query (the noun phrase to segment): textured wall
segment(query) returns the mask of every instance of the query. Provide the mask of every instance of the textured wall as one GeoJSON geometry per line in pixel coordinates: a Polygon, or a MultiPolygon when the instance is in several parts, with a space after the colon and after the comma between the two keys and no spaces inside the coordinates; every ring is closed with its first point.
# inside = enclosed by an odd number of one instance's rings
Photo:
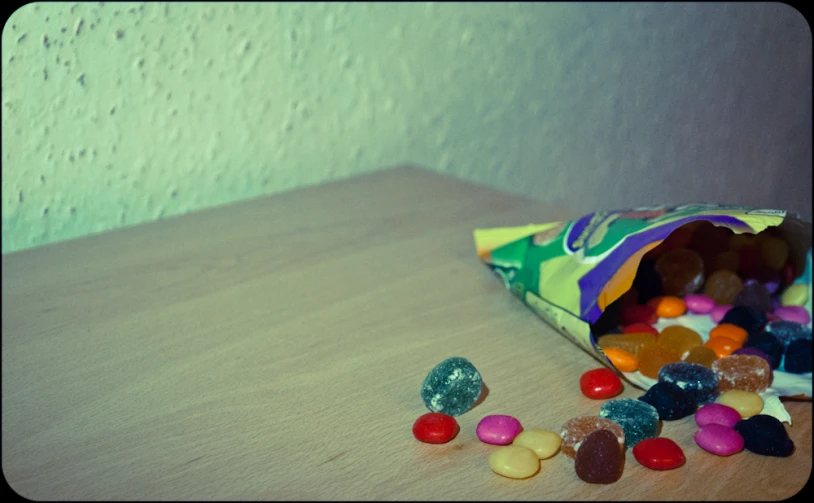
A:
{"type": "Polygon", "coordinates": [[[2,249],[3,253],[402,163],[412,163],[585,211],[659,202],[718,201],[791,209],[811,218],[812,36],[806,20],[787,4],[503,3],[488,4],[376,3],[99,3],[29,3],[12,14],[2,33],[2,249]]]}

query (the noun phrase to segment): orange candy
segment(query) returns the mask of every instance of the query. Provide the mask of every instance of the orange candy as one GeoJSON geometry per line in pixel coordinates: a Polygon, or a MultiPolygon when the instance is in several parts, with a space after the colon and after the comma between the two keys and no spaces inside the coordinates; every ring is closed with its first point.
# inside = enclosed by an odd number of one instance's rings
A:
{"type": "Polygon", "coordinates": [[[647,304],[654,308],[657,315],[662,318],[675,318],[684,314],[687,309],[685,301],[679,297],[673,296],[663,296],[661,297],[657,297],[647,302],[647,304]]]}
{"type": "Polygon", "coordinates": [[[638,359],[631,353],[622,349],[611,347],[603,349],[604,355],[608,357],[613,365],[621,372],[633,372],[637,370],[639,366],[638,359]]]}
{"type": "Polygon", "coordinates": [[[695,347],[699,347],[703,345],[703,340],[698,333],[686,327],[678,325],[671,325],[663,329],[658,337],[656,342],[663,347],[673,350],[679,355],[683,355],[688,351],[695,347]]]}
{"type": "Polygon", "coordinates": [[[723,358],[732,354],[733,352],[742,347],[742,343],[736,341],[727,337],[717,336],[719,337],[711,337],[703,346],[714,351],[718,358],[723,358]]]}
{"type": "Polygon", "coordinates": [[[658,373],[662,366],[671,363],[680,361],[680,356],[675,351],[661,346],[655,343],[651,343],[645,345],[641,350],[639,356],[639,371],[644,375],[658,380],[658,373]]]}
{"type": "Polygon", "coordinates": [[[717,354],[713,350],[703,346],[699,346],[691,349],[683,361],[690,363],[697,363],[707,368],[711,368],[712,363],[718,359],[717,354]]]}
{"type": "Polygon", "coordinates": [[[596,344],[605,351],[609,348],[614,348],[621,349],[633,355],[638,358],[643,347],[647,344],[655,344],[656,339],[656,335],[649,333],[628,333],[624,334],[606,334],[599,337],[596,344]]]}
{"type": "Polygon", "coordinates": [[[736,325],[727,323],[722,323],[715,327],[710,332],[710,338],[717,337],[725,337],[733,340],[741,344],[744,344],[748,336],[748,332],[744,329],[736,325]]]}

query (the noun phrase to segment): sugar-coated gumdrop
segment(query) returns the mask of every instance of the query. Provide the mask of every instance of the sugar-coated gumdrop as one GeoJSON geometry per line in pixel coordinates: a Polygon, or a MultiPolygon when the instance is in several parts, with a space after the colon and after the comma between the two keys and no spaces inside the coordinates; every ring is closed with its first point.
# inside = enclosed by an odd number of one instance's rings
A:
{"type": "Polygon", "coordinates": [[[421,386],[421,396],[428,409],[434,412],[441,412],[453,416],[459,416],[471,408],[480,396],[482,385],[482,377],[472,363],[462,357],[451,357],[438,364],[428,373],[421,386]]]}
{"type": "Polygon", "coordinates": [[[654,406],[657,410],[661,420],[670,421],[679,419],[693,414],[697,407],[697,402],[693,394],[684,390],[675,384],[668,382],[657,382],[639,399],[654,406]]]}
{"type": "Polygon", "coordinates": [[[618,395],[623,389],[623,385],[621,380],[616,373],[607,368],[597,368],[585,372],[581,377],[579,383],[583,395],[592,399],[606,399],[618,395]]]}
{"type": "Polygon", "coordinates": [[[679,355],[683,355],[693,348],[698,347],[703,345],[703,341],[700,335],[692,329],[679,325],[673,325],[663,328],[656,341],[661,346],[671,350],[679,355]]]}
{"type": "Polygon", "coordinates": [[[683,361],[690,363],[696,363],[710,369],[713,362],[718,359],[717,353],[710,349],[702,346],[691,349],[683,361]]]}
{"type": "Polygon", "coordinates": [[[655,264],[655,269],[661,278],[663,294],[682,297],[688,294],[697,292],[702,286],[704,282],[704,262],[699,254],[686,248],[679,248],[670,251],[658,258],[655,264]]]}
{"type": "Polygon", "coordinates": [[[656,343],[652,343],[644,346],[641,350],[639,356],[639,371],[641,374],[655,379],[658,378],[658,373],[661,367],[669,363],[680,361],[681,356],[671,349],[666,348],[656,343]]]}
{"type": "Polygon", "coordinates": [[[682,449],[671,439],[664,437],[657,437],[655,438],[647,438],[637,443],[632,450],[634,457],[639,463],[648,468],[654,470],[668,470],[680,467],[685,463],[686,459],[682,449]]]}
{"type": "Polygon", "coordinates": [[[620,398],[607,401],[600,408],[599,416],[616,422],[623,428],[626,447],[632,447],[644,439],[658,436],[659,415],[657,410],[651,405],[640,400],[629,398],[620,398]]]}
{"type": "Polygon", "coordinates": [[[733,390],[741,390],[761,393],[767,389],[772,381],[772,370],[768,362],[759,356],[742,354],[729,356],[715,361],[712,365],[712,370],[718,379],[718,390],[722,392],[733,390]]]}
{"type": "Polygon", "coordinates": [[[769,322],[765,327],[765,331],[772,334],[774,336],[780,341],[786,345],[798,339],[812,339],[812,329],[799,323],[782,320],[769,322]]]}
{"type": "Polygon", "coordinates": [[[746,283],[741,291],[735,297],[732,302],[733,306],[747,306],[763,313],[769,312],[773,310],[771,295],[766,286],[762,283],[751,281],[746,283]]]}
{"type": "Polygon", "coordinates": [[[750,334],[756,333],[762,330],[768,321],[766,315],[754,309],[747,306],[735,306],[728,310],[719,323],[724,323],[736,325],[746,330],[750,334]]]}
{"type": "Polygon", "coordinates": [[[812,372],[812,339],[799,339],[792,342],[787,346],[784,357],[783,365],[786,372],[796,374],[808,373],[812,372]]]}
{"type": "Polygon", "coordinates": [[[678,362],[665,365],[660,369],[658,377],[659,381],[672,383],[694,395],[697,405],[703,405],[714,400],[718,393],[718,379],[714,371],[699,364],[684,362],[678,362]]]}
{"type": "Polygon", "coordinates": [[[713,299],[716,303],[721,305],[732,304],[735,298],[741,291],[743,287],[743,283],[740,277],[736,273],[726,270],[717,270],[708,277],[704,286],[704,294],[713,299]]]}
{"type": "Polygon", "coordinates": [[[750,336],[744,345],[746,347],[751,347],[760,349],[770,357],[771,367],[773,370],[779,368],[782,361],[783,354],[785,350],[785,345],[776,338],[773,334],[764,331],[755,335],[750,336]]]}
{"type": "Polygon", "coordinates": [[[617,440],[617,445],[620,451],[625,444],[624,432],[621,426],[617,423],[611,420],[597,416],[581,416],[570,419],[563,425],[560,434],[562,439],[561,450],[563,454],[573,459],[588,435],[598,430],[607,430],[613,433],[617,440]]]}
{"type": "Polygon", "coordinates": [[[765,456],[786,457],[790,456],[794,450],[794,443],[789,437],[782,423],[772,416],[761,414],[742,420],[735,425],[735,429],[743,438],[745,448],[751,452],[765,456]]]}
{"type": "Polygon", "coordinates": [[[446,414],[434,412],[429,412],[419,417],[415,422],[412,429],[413,434],[416,439],[422,442],[436,444],[442,444],[451,441],[457,434],[459,430],[459,426],[454,417],[446,414]]]}
{"type": "Polygon", "coordinates": [[[575,458],[575,471],[579,478],[588,483],[601,484],[609,484],[618,481],[622,476],[624,465],[624,455],[615,435],[607,430],[597,430],[588,435],[577,452],[575,458]]]}

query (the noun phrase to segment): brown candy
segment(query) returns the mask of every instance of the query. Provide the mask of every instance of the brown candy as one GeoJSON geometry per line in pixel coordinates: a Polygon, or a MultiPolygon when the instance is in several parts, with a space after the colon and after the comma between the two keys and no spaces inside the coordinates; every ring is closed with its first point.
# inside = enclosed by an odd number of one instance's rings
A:
{"type": "Polygon", "coordinates": [[[671,363],[680,361],[680,355],[673,350],[664,347],[656,343],[646,345],[641,349],[639,357],[639,371],[644,375],[658,380],[658,373],[662,366],[671,363]]]}
{"type": "Polygon", "coordinates": [[[704,262],[699,254],[686,248],[678,248],[667,252],[658,259],[655,264],[655,269],[662,281],[663,294],[671,296],[683,296],[696,292],[702,287],[704,280],[704,262]]]}
{"type": "Polygon", "coordinates": [[[562,427],[560,435],[562,439],[561,448],[562,453],[570,458],[574,459],[584,440],[592,433],[599,430],[607,430],[615,436],[617,443],[617,448],[621,451],[624,445],[624,432],[621,426],[617,423],[611,420],[597,416],[580,416],[569,420],[562,427]]]}
{"type": "Polygon", "coordinates": [[[700,347],[696,347],[690,350],[686,357],[683,361],[690,363],[694,363],[699,364],[707,368],[711,368],[712,364],[718,359],[717,354],[712,349],[702,346],[700,347]]]}
{"type": "Polygon", "coordinates": [[[771,383],[773,374],[770,364],[763,358],[755,355],[740,354],[728,356],[717,360],[713,363],[711,368],[715,373],[718,380],[718,388],[720,393],[731,390],[740,390],[760,393],[766,390],[771,383]]]}
{"type": "Polygon", "coordinates": [[[767,236],[759,243],[759,251],[762,262],[772,270],[777,271],[783,268],[787,260],[789,252],[789,247],[787,242],[780,238],[771,236],[767,236]]]}
{"type": "Polygon", "coordinates": [[[612,484],[621,478],[624,467],[624,455],[616,440],[616,436],[608,430],[599,430],[590,434],[584,441],[577,453],[575,459],[575,469],[577,476],[585,482],[597,484],[612,484]]]}
{"type": "Polygon", "coordinates": [[[714,272],[707,280],[704,286],[704,293],[715,301],[719,305],[731,305],[736,297],[743,288],[743,283],[740,277],[736,273],[726,270],[720,270],[714,272]]]}
{"type": "Polygon", "coordinates": [[[678,325],[671,325],[663,329],[656,340],[657,344],[672,351],[677,354],[681,355],[695,347],[703,346],[703,341],[700,335],[692,329],[678,325]]]}
{"type": "Polygon", "coordinates": [[[656,336],[651,333],[627,333],[625,334],[607,334],[599,337],[597,344],[601,349],[614,348],[621,349],[633,355],[638,359],[642,348],[647,344],[654,344],[656,341],[656,336]]]}

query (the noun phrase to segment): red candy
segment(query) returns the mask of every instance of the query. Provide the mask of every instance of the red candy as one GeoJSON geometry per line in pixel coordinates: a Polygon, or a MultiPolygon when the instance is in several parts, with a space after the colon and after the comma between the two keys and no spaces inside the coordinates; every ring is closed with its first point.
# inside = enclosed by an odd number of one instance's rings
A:
{"type": "Polygon", "coordinates": [[[593,399],[606,399],[617,395],[622,391],[623,387],[621,379],[612,371],[606,368],[598,368],[585,372],[580,379],[580,387],[583,394],[587,397],[593,399]]]}
{"type": "Polygon", "coordinates": [[[655,310],[652,306],[642,305],[633,305],[622,309],[620,315],[620,325],[629,325],[635,323],[655,324],[658,320],[655,310]]]}
{"type": "Polygon", "coordinates": [[[621,329],[623,333],[651,333],[657,336],[659,335],[659,331],[655,328],[645,323],[634,323],[625,326],[621,329]]]}
{"type": "Polygon", "coordinates": [[[681,448],[671,439],[664,437],[656,437],[642,440],[635,444],[632,450],[634,457],[639,463],[648,468],[654,470],[670,470],[682,466],[686,460],[685,456],[681,448]]]}
{"type": "Polygon", "coordinates": [[[441,444],[446,443],[453,439],[457,434],[459,430],[459,426],[455,418],[446,414],[434,412],[430,412],[419,417],[415,422],[412,429],[413,434],[415,438],[422,442],[434,444],[441,444]]]}

